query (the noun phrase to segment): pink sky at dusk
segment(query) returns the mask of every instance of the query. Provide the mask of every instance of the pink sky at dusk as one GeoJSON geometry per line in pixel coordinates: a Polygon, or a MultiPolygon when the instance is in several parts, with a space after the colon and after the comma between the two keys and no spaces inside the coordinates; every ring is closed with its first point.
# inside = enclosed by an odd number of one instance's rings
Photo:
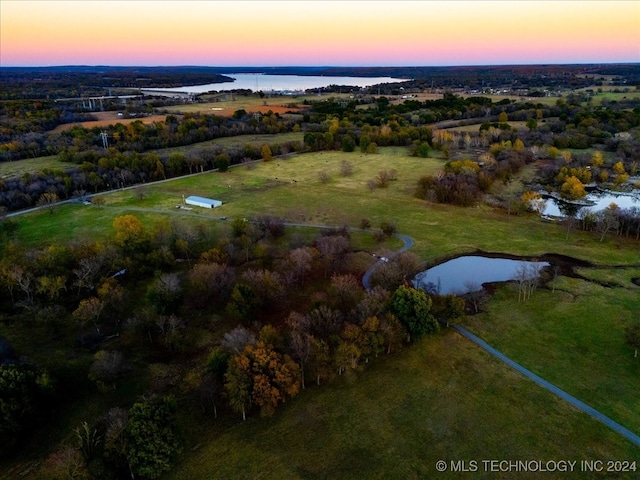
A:
{"type": "Polygon", "coordinates": [[[0,66],[97,65],[204,65],[208,66],[277,65],[421,65],[467,65],[640,62],[640,1],[460,1],[268,1],[156,1],[148,0],[112,1],[2,0],[0,4],[0,66]]]}

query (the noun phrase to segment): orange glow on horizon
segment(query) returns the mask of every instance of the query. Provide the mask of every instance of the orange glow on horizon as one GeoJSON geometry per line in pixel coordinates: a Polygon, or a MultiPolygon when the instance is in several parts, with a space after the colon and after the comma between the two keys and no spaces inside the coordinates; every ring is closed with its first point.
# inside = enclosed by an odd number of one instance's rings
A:
{"type": "Polygon", "coordinates": [[[1,0],[0,5],[0,66],[81,64],[94,65],[463,65],[496,64],[638,62],[640,58],[640,1],[519,1],[515,2],[493,1],[307,1],[303,2],[257,1],[230,2],[226,1],[57,1],[1,0]]]}

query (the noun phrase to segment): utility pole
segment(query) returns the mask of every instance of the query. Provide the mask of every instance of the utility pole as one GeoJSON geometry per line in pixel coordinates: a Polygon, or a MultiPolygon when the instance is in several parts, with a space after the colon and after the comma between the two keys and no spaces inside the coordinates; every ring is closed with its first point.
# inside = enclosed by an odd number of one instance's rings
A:
{"type": "Polygon", "coordinates": [[[108,134],[107,132],[103,130],[100,134],[103,142],[103,146],[106,151],[108,148],[108,134]]]}

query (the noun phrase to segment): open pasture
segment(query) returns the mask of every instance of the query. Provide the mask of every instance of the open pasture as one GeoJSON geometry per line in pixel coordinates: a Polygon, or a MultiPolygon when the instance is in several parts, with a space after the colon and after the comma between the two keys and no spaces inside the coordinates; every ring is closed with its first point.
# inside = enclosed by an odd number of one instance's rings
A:
{"type": "Polygon", "coordinates": [[[58,125],[55,129],[54,129],[49,133],[58,133],[69,130],[76,125],[80,125],[85,128],[89,129],[97,127],[100,128],[120,123],[121,124],[126,125],[136,121],[140,121],[145,124],[150,124],[156,122],[163,122],[167,115],[152,115],[127,118],[120,117],[117,112],[113,111],[108,112],[94,112],[93,115],[98,118],[96,120],[58,125]]]}
{"type": "Polygon", "coordinates": [[[0,162],[0,179],[13,177],[40,172],[46,169],[59,170],[57,169],[63,170],[74,166],[74,164],[60,161],[57,155],[53,155],[51,156],[39,157],[31,159],[25,159],[7,162],[0,162]]]}
{"type": "Polygon", "coordinates": [[[257,95],[239,95],[228,93],[213,95],[205,95],[201,96],[202,102],[163,107],[163,110],[172,113],[189,113],[210,114],[224,116],[231,116],[235,111],[244,110],[249,113],[259,112],[266,113],[270,110],[274,113],[283,114],[290,112],[294,113],[301,109],[307,107],[303,103],[305,99],[325,99],[329,96],[266,96],[262,99],[257,95]]]}
{"type": "MultiPolygon", "coordinates": [[[[52,212],[41,212],[16,217],[18,241],[30,245],[72,241],[86,235],[94,239],[110,235],[114,217],[131,212],[149,226],[155,222],[178,219],[229,228],[221,218],[277,215],[291,222],[357,226],[367,217],[374,227],[387,220],[416,241],[412,251],[430,265],[449,256],[480,250],[530,256],[557,253],[595,262],[601,267],[580,270],[585,279],[559,277],[552,288],[539,288],[527,303],[517,303],[518,292],[510,285],[499,286],[480,314],[464,317],[462,324],[526,367],[638,433],[640,413],[636,396],[640,364],[624,341],[623,330],[639,313],[639,288],[630,281],[638,275],[638,243],[608,235],[601,243],[596,235],[573,231],[567,239],[565,227],[547,223],[534,216],[509,216],[485,206],[462,208],[428,203],[412,196],[417,177],[442,171],[444,159],[410,157],[404,149],[384,148],[377,154],[318,152],[233,168],[225,173],[211,172],[103,195],[105,206],[65,205],[52,212]],[[184,195],[208,196],[225,202],[219,209],[176,209],[184,195]],[[397,178],[385,188],[368,189],[367,183],[382,171],[395,169],[397,178]],[[340,168],[346,160],[353,168],[352,174],[344,177],[340,168]],[[607,269],[605,265],[616,265],[628,268],[607,269]]],[[[390,356],[374,359],[364,371],[341,377],[319,388],[312,386],[270,418],[252,417],[245,423],[227,413],[217,422],[210,418],[182,417],[186,446],[176,468],[167,478],[433,478],[460,478],[459,473],[436,474],[435,461],[503,459],[639,460],[639,449],[604,426],[524,378],[449,329],[390,356]]],[[[579,471],[563,474],[563,478],[593,478],[579,471]]],[[[638,478],[635,473],[616,476],[622,479],[638,478]]],[[[508,478],[534,478],[526,475],[508,478]]]]}
{"type": "MultiPolygon", "coordinates": [[[[181,459],[168,479],[247,478],[280,479],[384,479],[388,478],[419,479],[501,478],[520,479],[538,478],[536,474],[512,472],[503,477],[484,471],[482,460],[498,459],[521,460],[591,460],[603,458],[638,459],[638,449],[605,427],[524,378],[451,330],[423,340],[399,353],[376,359],[362,372],[339,378],[320,387],[312,386],[270,418],[250,418],[245,423],[238,419],[210,420],[184,426],[191,434],[181,459]],[[475,473],[451,472],[451,462],[476,460],[481,468],[475,473]],[[436,463],[443,459],[448,467],[444,473],[436,470],[436,463]]],[[[596,478],[577,469],[572,472],[563,472],[561,478],[574,479],[596,478]]],[[[631,472],[618,475],[620,479],[638,478],[631,472]]]]}
{"type": "Polygon", "coordinates": [[[363,218],[369,219],[374,227],[383,222],[393,221],[399,231],[415,238],[414,252],[430,262],[457,254],[479,250],[532,256],[553,253],[568,255],[603,264],[621,264],[638,263],[637,243],[609,235],[600,243],[597,236],[583,232],[573,232],[568,240],[564,227],[543,222],[536,216],[511,216],[483,205],[467,208],[428,203],[412,196],[419,176],[441,172],[445,160],[436,158],[421,158],[408,156],[405,149],[389,147],[376,154],[321,152],[297,155],[233,168],[225,173],[211,172],[104,194],[105,207],[74,205],[60,208],[52,213],[40,212],[17,217],[19,241],[34,245],[44,240],[67,241],[86,228],[109,229],[111,224],[101,215],[116,215],[102,212],[116,207],[121,210],[138,208],[154,214],[197,215],[207,218],[230,217],[256,217],[262,215],[277,215],[291,222],[359,226],[363,218]],[[198,195],[224,201],[219,209],[183,211],[176,209],[184,196],[198,195]],[[396,170],[396,180],[390,182],[386,188],[369,188],[368,184],[382,171],[396,170]],[[353,173],[347,177],[340,174],[343,160],[352,165],[353,173]],[[83,219],[76,224],[73,218],[79,211],[83,219]],[[92,215],[99,215],[100,220],[92,221],[92,215]]]}

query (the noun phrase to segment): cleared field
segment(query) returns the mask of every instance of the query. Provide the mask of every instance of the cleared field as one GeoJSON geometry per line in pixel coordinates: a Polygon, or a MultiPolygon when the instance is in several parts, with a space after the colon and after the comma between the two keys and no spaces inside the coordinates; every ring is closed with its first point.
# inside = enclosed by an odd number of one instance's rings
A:
{"type": "Polygon", "coordinates": [[[201,96],[205,101],[210,98],[211,101],[204,103],[195,103],[163,107],[163,110],[173,113],[192,113],[211,114],[225,116],[231,116],[235,111],[243,109],[249,113],[258,112],[265,113],[270,110],[275,113],[283,114],[289,112],[295,112],[302,108],[307,107],[303,104],[303,100],[313,98],[316,100],[329,97],[325,96],[320,96],[316,97],[308,96],[281,96],[260,98],[259,96],[247,96],[227,94],[222,94],[214,96],[201,96]]]}
{"type": "Polygon", "coordinates": [[[100,128],[119,123],[125,125],[137,121],[141,121],[142,123],[149,124],[156,122],[163,122],[167,115],[155,115],[143,116],[132,118],[123,118],[118,116],[117,112],[95,112],[93,115],[99,118],[97,120],[59,125],[49,133],[58,133],[69,130],[76,125],[80,125],[88,129],[96,127],[100,128]]]}
{"type": "Polygon", "coordinates": [[[16,176],[20,176],[26,173],[36,173],[46,169],[64,169],[74,166],[74,164],[59,161],[57,155],[41,157],[31,159],[26,159],[8,162],[0,162],[0,178],[7,178],[16,176]]]}
{"type": "Polygon", "coordinates": [[[280,144],[287,142],[303,142],[304,138],[304,132],[292,133],[251,135],[243,135],[232,137],[226,137],[179,147],[175,147],[155,150],[161,157],[167,157],[174,153],[179,153],[184,155],[188,153],[197,153],[202,150],[215,145],[220,145],[227,148],[231,148],[236,147],[241,148],[247,145],[251,145],[259,147],[265,144],[269,145],[280,144]]]}

